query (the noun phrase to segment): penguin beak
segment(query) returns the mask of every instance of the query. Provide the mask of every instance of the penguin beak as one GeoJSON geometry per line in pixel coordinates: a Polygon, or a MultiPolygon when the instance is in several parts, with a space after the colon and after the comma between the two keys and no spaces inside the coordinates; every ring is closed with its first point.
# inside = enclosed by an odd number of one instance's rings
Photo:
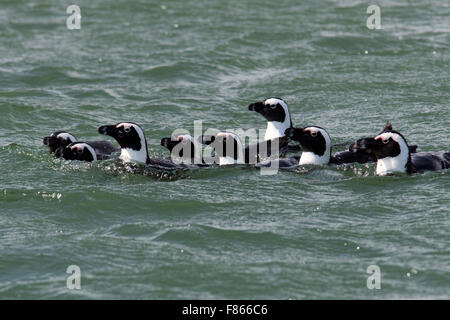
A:
{"type": "Polygon", "coordinates": [[[166,138],[162,138],[160,142],[160,145],[166,148],[168,148],[170,140],[171,140],[171,138],[165,137],[166,138]]]}
{"type": "Polygon", "coordinates": [[[160,145],[166,148],[170,151],[172,151],[174,147],[183,141],[184,140],[172,140],[172,138],[170,137],[164,137],[166,138],[162,138],[160,142],[160,145]]]}
{"type": "Polygon", "coordinates": [[[293,128],[290,128],[286,129],[284,134],[289,138],[292,138],[294,135],[295,129],[293,128]]]}
{"type": "Polygon", "coordinates": [[[260,101],[260,102],[253,103],[248,106],[249,111],[253,111],[258,112],[258,113],[262,111],[264,107],[264,103],[260,101]]]}
{"type": "Polygon", "coordinates": [[[48,136],[43,138],[43,144],[47,146],[49,146],[54,145],[58,143],[58,139],[56,137],[50,136],[48,136]]]}
{"type": "Polygon", "coordinates": [[[53,136],[48,136],[43,138],[43,144],[49,147],[51,153],[56,151],[62,144],[60,140],[57,138],[53,136]]]}
{"type": "Polygon", "coordinates": [[[114,137],[114,135],[116,127],[115,125],[105,125],[100,127],[99,127],[98,131],[100,134],[107,135],[114,137]]]}
{"type": "Polygon", "coordinates": [[[48,146],[49,144],[50,137],[46,136],[48,137],[44,137],[43,140],[43,144],[48,146]]]}

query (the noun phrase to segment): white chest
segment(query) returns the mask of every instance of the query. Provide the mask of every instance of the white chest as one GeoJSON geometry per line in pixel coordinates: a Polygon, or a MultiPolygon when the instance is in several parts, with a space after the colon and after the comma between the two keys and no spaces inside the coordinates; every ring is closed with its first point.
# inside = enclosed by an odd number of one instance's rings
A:
{"type": "Polygon", "coordinates": [[[403,173],[407,171],[406,170],[405,159],[401,159],[401,157],[386,157],[388,158],[384,158],[377,161],[376,174],[382,176],[397,172],[403,173]]]}
{"type": "Polygon", "coordinates": [[[274,122],[268,122],[265,134],[265,138],[264,139],[265,141],[283,137],[285,136],[285,132],[290,126],[290,121],[280,122],[272,121],[274,122]]]}
{"type": "Polygon", "coordinates": [[[300,165],[324,165],[329,163],[329,155],[325,154],[322,156],[320,156],[312,152],[303,152],[300,159],[299,164],[300,165]]]}
{"type": "Polygon", "coordinates": [[[122,148],[121,151],[120,159],[125,162],[134,162],[143,163],[145,164],[147,160],[147,154],[146,152],[141,150],[137,151],[129,148],[122,148]]]}

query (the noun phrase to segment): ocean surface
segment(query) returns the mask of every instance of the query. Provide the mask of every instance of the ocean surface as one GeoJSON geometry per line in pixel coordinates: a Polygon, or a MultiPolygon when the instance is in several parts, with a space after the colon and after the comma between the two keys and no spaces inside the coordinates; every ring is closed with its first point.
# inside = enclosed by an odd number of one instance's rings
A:
{"type": "Polygon", "coordinates": [[[387,120],[421,151],[450,150],[450,4],[447,0],[331,1],[260,0],[242,1],[204,0],[193,1],[81,0],[0,0],[0,299],[439,299],[450,299],[450,171],[377,178],[374,164],[320,167],[266,176],[249,166],[195,170],[172,180],[122,171],[118,160],[91,163],[63,161],[54,158],[42,144],[42,138],[56,130],[68,130],[81,140],[110,139],[97,133],[98,126],[123,121],[135,121],[144,128],[152,157],[169,157],[169,152],[159,145],[159,140],[180,128],[193,131],[194,121],[202,119],[204,129],[265,129],[265,119],[247,109],[248,104],[272,96],[280,96],[288,103],[295,126],[318,125],[328,129],[337,152],[360,137],[370,136],[380,131],[387,120]],[[366,9],[372,3],[381,7],[381,30],[368,30],[366,9]],[[68,30],[66,8],[73,3],[81,8],[81,30],[68,30]],[[67,289],[68,266],[77,265],[81,272],[81,290],[67,289]],[[368,268],[374,264],[381,270],[381,289],[367,289],[368,268]]]}

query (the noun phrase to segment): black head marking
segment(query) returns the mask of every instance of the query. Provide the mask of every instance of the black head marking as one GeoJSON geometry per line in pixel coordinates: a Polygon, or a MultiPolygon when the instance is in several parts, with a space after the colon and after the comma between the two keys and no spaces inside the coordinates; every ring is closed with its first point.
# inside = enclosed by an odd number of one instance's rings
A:
{"type": "Polygon", "coordinates": [[[300,143],[304,152],[312,152],[319,156],[323,156],[327,149],[327,143],[326,139],[320,130],[309,130],[312,128],[316,128],[321,129],[325,131],[322,127],[313,126],[315,127],[299,128],[290,128],[285,131],[285,135],[291,139],[291,140],[296,141],[300,143]]]}
{"type": "MultiPolygon", "coordinates": [[[[287,114],[285,109],[282,105],[284,103],[287,109],[287,104],[283,100],[279,98],[269,98],[262,101],[256,102],[249,105],[248,108],[250,111],[254,111],[259,113],[268,121],[284,122],[288,117],[290,121],[290,118],[289,114],[287,114]]],[[[289,125],[292,126],[292,121],[289,125]]]]}
{"type": "Polygon", "coordinates": [[[77,140],[73,135],[67,132],[63,131],[58,131],[53,133],[49,136],[43,138],[43,144],[49,147],[50,151],[50,152],[54,153],[58,148],[67,146],[71,143],[76,142],[77,140]]]}
{"type": "Polygon", "coordinates": [[[139,134],[138,130],[141,130],[142,134],[144,133],[138,124],[130,122],[121,122],[114,125],[107,125],[99,127],[98,132],[102,134],[108,135],[116,139],[119,144],[122,148],[128,148],[137,151],[141,150],[143,146],[147,147],[145,136],[142,142],[142,138],[139,134]]]}
{"type": "MultiPolygon", "coordinates": [[[[101,134],[108,135],[116,139],[120,146],[122,150],[122,154],[128,151],[135,151],[142,155],[142,158],[145,158],[146,163],[150,163],[150,159],[148,155],[148,148],[146,138],[144,132],[140,126],[136,123],[132,122],[120,122],[114,125],[106,125],[99,127],[98,132],[101,134]]],[[[144,162],[140,160],[138,161],[144,162]]]]}
{"type": "Polygon", "coordinates": [[[185,154],[184,155],[184,150],[188,150],[189,147],[190,149],[190,157],[188,154],[187,157],[192,160],[195,156],[195,146],[193,142],[189,139],[187,139],[183,136],[173,137],[166,137],[161,139],[160,143],[161,145],[169,150],[171,154],[174,150],[174,149],[179,151],[178,154],[174,154],[173,156],[184,158],[185,154]]]}
{"type": "Polygon", "coordinates": [[[60,157],[64,158],[66,160],[73,160],[86,161],[91,162],[97,159],[95,152],[92,147],[90,147],[87,143],[81,142],[76,142],[68,145],[64,147],[60,147],[55,154],[60,157]]]}
{"type": "MultiPolygon", "coordinates": [[[[393,130],[393,127],[390,121],[387,121],[386,125],[385,126],[381,132],[378,134],[381,134],[385,132],[392,132],[396,130],[393,130]]],[[[408,146],[410,153],[416,153],[417,151],[418,146],[416,145],[408,145],[408,146]]]]}
{"type": "Polygon", "coordinates": [[[235,161],[239,160],[240,151],[239,148],[243,148],[233,135],[225,133],[219,133],[215,136],[202,136],[202,142],[207,145],[213,148],[217,157],[232,157],[235,161]]]}
{"type": "Polygon", "coordinates": [[[401,154],[401,148],[400,144],[391,137],[386,137],[382,135],[390,133],[396,134],[401,137],[405,143],[407,147],[408,157],[408,161],[406,165],[407,172],[413,172],[414,170],[411,159],[411,153],[407,141],[403,135],[397,131],[387,129],[380,134],[374,137],[360,139],[356,141],[356,143],[351,146],[350,151],[362,151],[373,155],[377,160],[386,158],[390,157],[395,158],[401,154]]]}

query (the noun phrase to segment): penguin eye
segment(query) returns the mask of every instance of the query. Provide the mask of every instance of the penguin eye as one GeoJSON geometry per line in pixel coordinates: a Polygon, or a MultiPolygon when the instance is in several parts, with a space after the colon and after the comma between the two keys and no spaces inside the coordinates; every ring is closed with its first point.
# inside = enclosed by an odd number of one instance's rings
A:
{"type": "Polygon", "coordinates": [[[129,127],[125,127],[124,129],[125,133],[129,133],[131,130],[131,128],[129,127]]]}
{"type": "Polygon", "coordinates": [[[311,136],[314,137],[318,136],[317,135],[317,132],[311,132],[311,136]]]}
{"type": "Polygon", "coordinates": [[[274,109],[278,106],[276,105],[270,105],[271,110],[272,109],[274,109]]]}
{"type": "Polygon", "coordinates": [[[388,144],[390,140],[391,139],[383,139],[382,142],[384,144],[388,144]]]}

